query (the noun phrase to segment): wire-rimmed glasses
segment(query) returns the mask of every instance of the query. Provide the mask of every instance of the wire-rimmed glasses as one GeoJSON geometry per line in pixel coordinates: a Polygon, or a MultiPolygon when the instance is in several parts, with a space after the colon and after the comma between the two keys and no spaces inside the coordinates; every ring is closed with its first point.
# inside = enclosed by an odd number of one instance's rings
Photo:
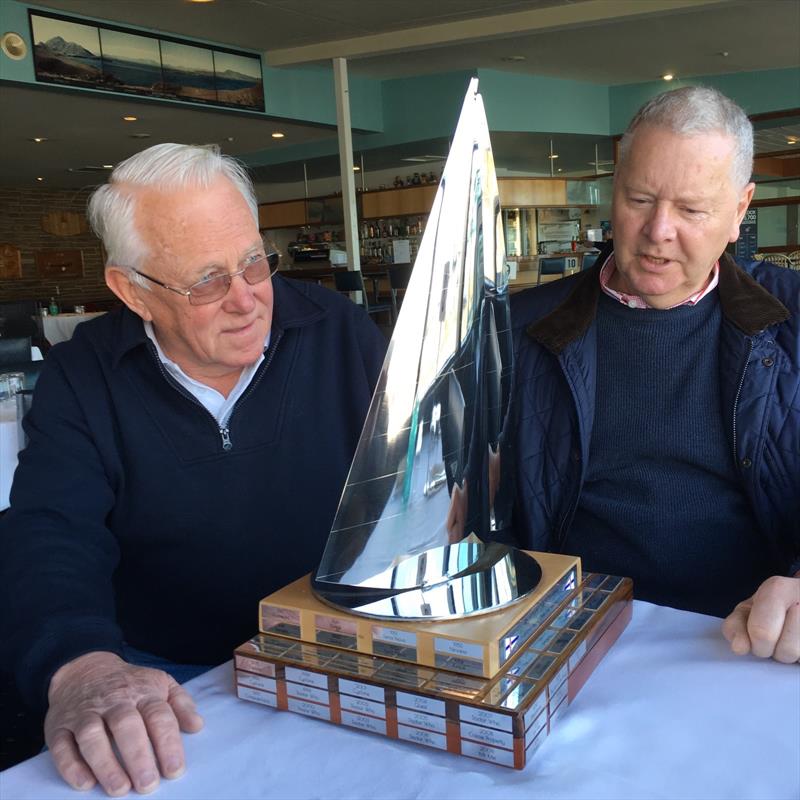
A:
{"type": "Polygon", "coordinates": [[[187,297],[191,305],[202,305],[212,303],[224,297],[227,293],[234,277],[241,275],[249,285],[255,285],[271,277],[277,270],[280,258],[277,252],[272,251],[267,253],[257,253],[247,258],[243,266],[233,273],[226,273],[212,274],[186,288],[174,287],[150,276],[136,269],[130,268],[134,273],[163,288],[187,297]]]}

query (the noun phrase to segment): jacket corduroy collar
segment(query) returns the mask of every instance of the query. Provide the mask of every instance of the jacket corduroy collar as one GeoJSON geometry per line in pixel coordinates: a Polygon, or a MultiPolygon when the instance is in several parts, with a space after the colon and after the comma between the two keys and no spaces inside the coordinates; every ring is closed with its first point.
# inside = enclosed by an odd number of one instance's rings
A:
{"type": "MultiPolygon", "coordinates": [[[[603,249],[594,266],[576,277],[573,288],[564,301],[551,312],[526,328],[526,334],[554,354],[559,355],[567,345],[584,335],[594,320],[601,291],[599,277],[602,266],[613,251],[613,243],[608,243],[603,249]]],[[[728,253],[721,255],[718,291],[722,315],[747,335],[752,335],[772,325],[785,321],[790,315],[788,309],[739,266],[728,253]]]]}
{"type": "MultiPolygon", "coordinates": [[[[272,277],[274,297],[272,331],[284,330],[313,324],[327,315],[328,311],[308,295],[308,287],[304,282],[287,280],[277,275],[272,277]]],[[[112,362],[115,368],[124,355],[133,349],[148,342],[143,323],[140,317],[126,308],[121,313],[117,335],[112,351],[112,362]]]]}

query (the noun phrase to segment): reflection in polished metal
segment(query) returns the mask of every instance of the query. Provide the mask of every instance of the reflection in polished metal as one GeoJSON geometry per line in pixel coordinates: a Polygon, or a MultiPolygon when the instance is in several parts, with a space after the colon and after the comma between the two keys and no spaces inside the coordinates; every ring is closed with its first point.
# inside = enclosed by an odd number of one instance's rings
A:
{"type": "Polygon", "coordinates": [[[512,499],[509,414],[512,367],[512,349],[507,287],[508,277],[496,177],[483,104],[474,79],[468,90],[446,164],[395,329],[313,588],[322,599],[360,614],[407,619],[458,617],[500,608],[533,590],[542,574],[537,563],[526,554],[497,543],[483,544],[509,525],[512,499]]]}

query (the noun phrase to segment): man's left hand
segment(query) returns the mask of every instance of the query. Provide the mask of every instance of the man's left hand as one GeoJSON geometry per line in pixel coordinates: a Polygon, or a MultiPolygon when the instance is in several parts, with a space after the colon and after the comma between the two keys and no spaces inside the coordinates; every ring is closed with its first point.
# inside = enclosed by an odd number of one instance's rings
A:
{"type": "Polygon", "coordinates": [[[786,577],[774,576],[764,581],[752,597],[738,604],[734,610],[725,620],[722,627],[723,636],[730,642],[732,651],[739,655],[751,654],[763,658],[773,658],[779,662],[790,663],[800,661],[800,577],[786,577]]]}

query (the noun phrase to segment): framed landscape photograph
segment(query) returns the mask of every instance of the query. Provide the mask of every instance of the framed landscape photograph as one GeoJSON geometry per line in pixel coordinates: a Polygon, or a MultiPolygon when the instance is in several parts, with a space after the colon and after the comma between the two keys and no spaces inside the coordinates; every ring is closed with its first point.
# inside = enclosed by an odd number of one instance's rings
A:
{"type": "Polygon", "coordinates": [[[214,59],[211,49],[165,41],[161,41],[163,85],[163,95],[203,102],[217,102],[214,69],[214,59]]]}
{"type": "Polygon", "coordinates": [[[86,86],[95,86],[102,84],[103,74],[98,27],[32,14],[31,19],[34,64],[37,80],[53,83],[86,86]]]}
{"type": "Polygon", "coordinates": [[[228,105],[233,105],[256,110],[264,110],[264,98],[261,65],[260,59],[256,57],[232,54],[223,51],[215,50],[213,54],[218,102],[228,105]]]}
{"type": "Polygon", "coordinates": [[[33,46],[35,75],[38,82],[86,87],[111,92],[165,98],[260,112],[265,110],[261,60],[259,55],[201,45],[172,37],[154,35],[116,26],[94,25],[60,15],[28,10],[33,46]]]}
{"type": "Polygon", "coordinates": [[[105,88],[124,92],[150,94],[160,94],[163,81],[162,76],[160,45],[158,39],[112,30],[100,29],[100,39],[102,51],[102,65],[105,88]]]}

